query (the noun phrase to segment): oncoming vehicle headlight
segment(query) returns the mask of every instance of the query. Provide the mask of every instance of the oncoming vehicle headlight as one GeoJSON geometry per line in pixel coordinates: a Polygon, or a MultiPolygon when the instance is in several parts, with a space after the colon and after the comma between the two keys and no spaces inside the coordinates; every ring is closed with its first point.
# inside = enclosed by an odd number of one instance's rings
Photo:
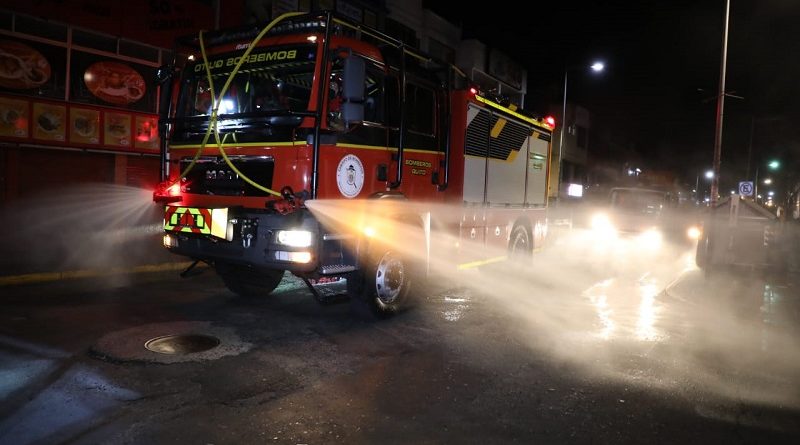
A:
{"type": "Polygon", "coordinates": [[[605,214],[600,213],[593,215],[591,222],[591,228],[596,231],[603,232],[614,232],[615,228],[609,217],[605,214]]]}
{"type": "Polygon", "coordinates": [[[687,237],[692,240],[698,240],[700,237],[702,232],[701,231],[697,226],[691,226],[687,231],[687,237]]]}
{"type": "Polygon", "coordinates": [[[312,232],[304,230],[281,230],[277,232],[276,239],[277,243],[285,246],[302,248],[311,246],[313,237],[312,232]]]}
{"type": "Polygon", "coordinates": [[[639,244],[644,248],[649,249],[657,249],[661,246],[662,242],[662,236],[661,232],[656,229],[649,229],[639,235],[638,240],[639,244]]]}

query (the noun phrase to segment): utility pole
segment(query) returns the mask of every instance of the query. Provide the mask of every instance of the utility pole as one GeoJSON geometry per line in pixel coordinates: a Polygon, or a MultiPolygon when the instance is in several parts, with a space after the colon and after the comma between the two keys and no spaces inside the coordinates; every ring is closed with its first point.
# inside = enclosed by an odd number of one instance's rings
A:
{"type": "Polygon", "coordinates": [[[727,59],[728,34],[729,24],[730,0],[726,0],[726,4],[724,26],[722,52],[719,87],[717,102],[716,131],[715,135],[713,165],[714,177],[712,178],[711,193],[711,203],[712,209],[716,207],[718,199],[722,136],[723,126],[726,69],[727,59]]]}

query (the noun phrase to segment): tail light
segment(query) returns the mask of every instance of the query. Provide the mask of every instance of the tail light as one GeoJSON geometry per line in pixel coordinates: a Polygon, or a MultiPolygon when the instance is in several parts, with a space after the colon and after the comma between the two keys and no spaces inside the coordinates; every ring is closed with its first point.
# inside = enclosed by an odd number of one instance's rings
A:
{"type": "Polygon", "coordinates": [[[179,201],[182,199],[181,195],[180,184],[169,180],[167,180],[159,184],[153,192],[153,202],[164,203],[179,201]]]}
{"type": "Polygon", "coordinates": [[[544,120],[545,124],[552,129],[555,128],[556,124],[555,118],[551,116],[547,116],[544,120]]]}

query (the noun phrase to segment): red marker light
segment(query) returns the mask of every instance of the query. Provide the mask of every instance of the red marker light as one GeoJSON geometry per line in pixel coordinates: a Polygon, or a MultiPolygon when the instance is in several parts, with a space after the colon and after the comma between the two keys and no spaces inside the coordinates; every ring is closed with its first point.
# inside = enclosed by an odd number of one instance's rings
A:
{"type": "Polygon", "coordinates": [[[179,183],[171,184],[170,180],[163,182],[157,186],[153,193],[153,201],[156,202],[165,203],[179,201],[182,199],[181,194],[181,188],[179,183]]]}
{"type": "Polygon", "coordinates": [[[469,90],[470,94],[475,95],[479,94],[477,88],[473,87],[472,86],[469,90]]]}
{"type": "Polygon", "coordinates": [[[547,125],[552,128],[555,128],[556,123],[555,118],[551,116],[547,116],[544,120],[547,125]]]}

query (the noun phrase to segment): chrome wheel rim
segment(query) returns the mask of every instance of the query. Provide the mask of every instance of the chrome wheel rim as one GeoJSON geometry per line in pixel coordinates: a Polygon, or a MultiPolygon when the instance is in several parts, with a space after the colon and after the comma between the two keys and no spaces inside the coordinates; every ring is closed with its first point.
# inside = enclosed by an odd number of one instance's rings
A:
{"type": "Polygon", "coordinates": [[[401,259],[388,251],[381,259],[377,266],[375,274],[376,294],[381,303],[388,305],[396,301],[400,294],[406,284],[406,274],[404,265],[401,259]]]}

